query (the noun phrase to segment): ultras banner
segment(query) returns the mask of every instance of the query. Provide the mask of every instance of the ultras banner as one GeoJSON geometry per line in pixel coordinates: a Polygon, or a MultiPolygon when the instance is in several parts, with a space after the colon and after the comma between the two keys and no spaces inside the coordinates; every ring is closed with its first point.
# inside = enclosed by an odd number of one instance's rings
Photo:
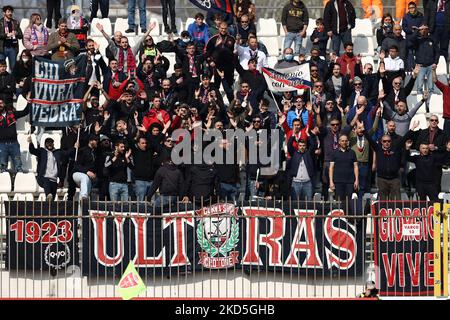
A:
{"type": "Polygon", "coordinates": [[[49,270],[49,268],[55,270],[66,269],[72,265],[79,265],[79,259],[77,235],[77,219],[72,216],[78,213],[78,207],[77,203],[69,202],[50,202],[52,203],[38,201],[34,202],[13,201],[4,203],[7,220],[7,248],[6,267],[11,270],[21,269],[38,270],[49,270]]]}
{"type": "Polygon", "coordinates": [[[374,219],[374,247],[376,274],[376,283],[381,295],[389,296],[398,295],[404,296],[433,295],[434,282],[433,273],[434,256],[433,233],[434,220],[433,216],[434,210],[432,203],[395,201],[387,202],[380,201],[372,204],[372,214],[380,217],[374,219]]]}
{"type": "Polygon", "coordinates": [[[31,123],[36,126],[57,127],[64,127],[74,125],[80,123],[81,117],[87,60],[87,56],[82,54],[73,59],[62,61],[53,61],[38,57],[34,58],[32,81],[32,94],[31,123]]]}
{"type": "Polygon", "coordinates": [[[98,202],[92,202],[83,206],[83,214],[89,218],[89,223],[83,222],[83,269],[85,274],[122,274],[131,259],[141,274],[186,272],[195,268],[200,270],[240,268],[315,274],[327,273],[354,275],[361,275],[364,266],[363,249],[365,228],[363,223],[355,225],[344,217],[345,212],[328,204],[316,207],[306,207],[305,203],[284,202],[244,203],[238,207],[230,203],[222,203],[195,210],[191,206],[183,204],[173,206],[172,210],[127,203],[116,205],[98,202]]]}

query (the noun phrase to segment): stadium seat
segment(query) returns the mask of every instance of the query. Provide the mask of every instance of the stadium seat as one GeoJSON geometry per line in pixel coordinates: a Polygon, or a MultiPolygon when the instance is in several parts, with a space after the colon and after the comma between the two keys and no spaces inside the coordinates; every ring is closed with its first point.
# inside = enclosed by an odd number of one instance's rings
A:
{"type": "Polygon", "coordinates": [[[286,34],[285,32],[282,24],[280,24],[279,29],[279,35],[284,37],[286,34]]]}
{"type": "Polygon", "coordinates": [[[17,111],[20,111],[25,109],[27,105],[28,102],[27,102],[26,98],[21,95],[19,95],[17,99],[16,108],[17,111]]]}
{"type": "Polygon", "coordinates": [[[34,197],[32,193],[15,193],[13,198],[12,201],[33,201],[34,199],[34,197]]]}
{"type": "Polygon", "coordinates": [[[355,19],[355,27],[352,31],[352,35],[355,36],[360,36],[371,37],[373,34],[373,30],[372,23],[370,19],[355,19]]]}
{"type": "Polygon", "coordinates": [[[0,173],[0,193],[6,193],[11,192],[12,186],[10,174],[7,172],[2,172],[4,173],[0,173]]]}
{"type": "Polygon", "coordinates": [[[427,120],[425,116],[425,114],[416,114],[412,119],[410,123],[410,129],[415,121],[419,121],[419,129],[426,129],[428,126],[427,120]]]}
{"type": "MultiPolygon", "coordinates": [[[[20,146],[22,165],[24,171],[28,171],[35,172],[37,168],[37,158],[29,153],[29,143],[27,142],[28,134],[18,134],[17,138],[20,146]]],[[[32,136],[32,140],[35,147],[37,147],[37,143],[36,138],[33,134],[32,136]]]]}
{"type": "Polygon", "coordinates": [[[97,23],[99,23],[103,26],[104,30],[107,34],[112,36],[112,27],[111,22],[109,18],[105,18],[101,19],[99,18],[94,18],[90,26],[90,35],[91,37],[98,36],[103,36],[101,32],[96,28],[97,23]]]}
{"type": "Polygon", "coordinates": [[[306,34],[308,38],[312,35],[313,32],[316,27],[316,19],[309,18],[309,22],[307,27],[306,34]]]}
{"type": "Polygon", "coordinates": [[[114,31],[115,32],[119,31],[123,33],[123,35],[131,35],[124,32],[128,29],[128,20],[125,18],[117,18],[115,22],[114,31]]]}
{"type": "Polygon", "coordinates": [[[278,57],[280,54],[279,50],[278,41],[277,37],[258,37],[259,42],[260,40],[267,48],[269,57],[270,56],[274,56],[278,57]]]}
{"type": "Polygon", "coordinates": [[[278,36],[277,29],[276,20],[273,18],[266,19],[264,18],[260,18],[257,22],[256,29],[257,27],[257,36],[259,37],[263,36],[267,37],[272,36],[278,36]]]}
{"type": "Polygon", "coordinates": [[[356,36],[358,37],[353,37],[354,49],[354,53],[356,54],[360,54],[363,56],[374,56],[374,44],[372,40],[372,37],[364,37],[356,36]]]}
{"type": "MultiPolygon", "coordinates": [[[[373,56],[364,56],[362,57],[361,58],[361,63],[363,66],[367,63],[369,63],[373,66],[375,67],[375,62],[374,61],[373,56]]],[[[375,68],[373,69],[376,70],[375,68]]]]}
{"type": "MultiPolygon", "coordinates": [[[[307,56],[309,56],[312,48],[313,44],[309,37],[309,36],[305,38],[304,38],[302,42],[302,46],[304,49],[307,56]]],[[[293,48],[294,48],[294,45],[290,46],[293,48]]]]}
{"type": "Polygon", "coordinates": [[[269,56],[267,60],[268,62],[269,68],[274,68],[275,65],[278,61],[278,57],[274,56],[269,56]]]}
{"type": "Polygon", "coordinates": [[[190,24],[194,23],[195,21],[195,19],[190,17],[188,18],[187,19],[184,25],[184,30],[187,30],[190,24]]]}
{"type": "MultiPolygon", "coordinates": [[[[21,29],[23,33],[28,26],[29,26],[30,22],[29,18],[22,18],[20,24],[20,29],[21,29]]],[[[21,40],[20,42],[22,42],[21,40]]]]}
{"type": "Polygon", "coordinates": [[[105,63],[107,62],[106,55],[106,49],[108,45],[108,40],[107,40],[102,36],[91,37],[100,47],[99,48],[99,50],[105,61],[105,63]]]}
{"type": "Polygon", "coordinates": [[[165,57],[169,60],[170,66],[169,64],[169,69],[167,70],[167,74],[168,76],[172,74],[173,74],[174,70],[174,66],[176,62],[176,60],[175,53],[171,52],[166,52],[162,54],[165,57]]]}
{"type": "MultiPolygon", "coordinates": [[[[29,116],[25,116],[17,120],[16,125],[17,131],[20,132],[27,132],[30,130],[31,126],[29,120],[29,116]]],[[[27,100],[21,95],[19,95],[17,99],[17,102],[15,106],[16,110],[21,111],[19,110],[24,110],[27,104],[27,100]]]]}
{"type": "Polygon", "coordinates": [[[14,182],[14,191],[17,193],[33,193],[37,191],[38,189],[38,185],[34,173],[19,173],[21,172],[17,173],[14,182]]]}
{"type": "Polygon", "coordinates": [[[429,109],[430,107],[430,113],[438,114],[442,114],[443,112],[443,95],[432,94],[430,98],[429,109]]]}
{"type": "Polygon", "coordinates": [[[441,55],[439,59],[438,66],[437,64],[436,74],[439,75],[446,75],[447,73],[447,63],[444,56],[441,55]]]}

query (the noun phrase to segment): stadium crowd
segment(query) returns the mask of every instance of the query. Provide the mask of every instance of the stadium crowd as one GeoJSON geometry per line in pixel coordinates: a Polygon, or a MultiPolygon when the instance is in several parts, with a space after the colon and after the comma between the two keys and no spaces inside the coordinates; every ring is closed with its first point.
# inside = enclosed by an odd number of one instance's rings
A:
{"type": "MultiPolygon", "coordinates": [[[[415,2],[410,2],[401,25],[388,14],[383,16],[381,26],[376,31],[379,56],[378,70],[370,63],[362,64],[360,55],[353,53],[352,30],[355,26],[355,9],[349,0],[329,0],[311,36],[313,48],[307,53],[302,45],[309,21],[308,9],[301,0],[291,0],[283,7],[281,21],[285,34],[283,54],[273,69],[280,70],[304,64],[309,65],[312,87],[308,90],[269,92],[262,70],[268,67],[266,47],[259,41],[256,29],[257,9],[250,0],[236,0],[233,14],[212,10],[194,15],[195,21],[177,36],[174,2],[162,0],[164,25],[169,38],[156,43],[150,34],[155,25],[147,25],[145,12],[140,14],[140,27],[143,34],[132,47],[127,35],[135,36],[134,8],[136,1],[129,1],[129,30],[108,34],[100,23],[90,27],[99,5],[103,18],[108,16],[108,2],[93,0],[90,18],[76,6],[72,6],[69,17],[60,18],[57,8],[49,8],[46,26],[38,13],[31,14],[29,26],[22,30],[11,5],[4,6],[0,29],[0,170],[7,171],[8,157],[13,160],[13,172],[22,171],[16,125],[16,120],[29,115],[31,105],[18,112],[13,107],[18,95],[31,98],[33,57],[42,57],[63,62],[69,69],[75,56],[87,55],[85,90],[82,121],[79,125],[62,128],[61,149],[55,150],[53,138],[46,139],[44,146],[35,146],[29,137],[29,152],[38,158],[37,181],[51,200],[67,178],[68,200],[73,200],[78,186],[80,199],[91,196],[94,185],[101,199],[121,200],[153,198],[159,206],[175,200],[186,202],[219,197],[236,200],[256,196],[277,198],[293,196],[310,201],[317,190],[327,200],[331,190],[339,200],[350,199],[357,193],[359,199],[375,185],[380,199],[400,199],[401,188],[414,188],[421,199],[436,200],[441,189],[442,169],[450,163],[450,86],[437,80],[436,69],[441,54],[447,59],[450,24],[450,1],[429,0],[424,13],[419,12],[415,2]],[[225,137],[217,142],[224,152],[237,146],[226,137],[227,130],[242,129],[256,134],[246,141],[245,147],[255,146],[259,149],[270,146],[275,133],[281,137],[279,151],[282,164],[275,174],[261,175],[264,164],[260,158],[254,164],[247,159],[230,163],[175,164],[171,156],[172,149],[184,139],[173,139],[172,132],[181,128],[193,133],[199,127],[204,133],[216,129],[225,137]],[[438,127],[439,117],[428,112],[430,98],[436,86],[443,94],[444,131],[438,127]],[[418,123],[411,120],[420,108],[427,108],[428,128],[418,130],[418,123]],[[101,55],[98,44],[88,34],[95,27],[107,41],[106,55],[101,55]],[[415,84],[422,98],[416,105],[408,105],[407,100],[415,84]],[[173,74],[168,73],[170,61],[164,55],[173,51],[177,56],[173,74]],[[264,140],[262,131],[272,129],[269,140],[264,140]],[[408,162],[414,162],[416,169],[408,173],[408,162]],[[19,52],[19,41],[23,41],[25,50],[19,52]],[[327,53],[327,43],[331,37],[331,50],[327,53]],[[53,19],[57,29],[51,32],[53,19]],[[107,100],[100,105],[101,94],[107,100]]],[[[193,146],[192,153],[203,151],[193,146]]]]}

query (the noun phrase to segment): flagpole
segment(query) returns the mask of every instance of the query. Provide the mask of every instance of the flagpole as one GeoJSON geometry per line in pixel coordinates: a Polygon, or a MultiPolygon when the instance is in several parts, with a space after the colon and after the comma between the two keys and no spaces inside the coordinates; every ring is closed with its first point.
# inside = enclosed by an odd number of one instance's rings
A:
{"type": "Polygon", "coordinates": [[[282,112],[279,107],[277,102],[273,94],[272,90],[269,90],[271,94],[277,108],[279,112],[282,112]]]}
{"type": "Polygon", "coordinates": [[[77,161],[77,157],[79,148],[79,144],[80,134],[81,122],[80,125],[78,129],[77,138],[77,145],[75,157],[75,162],[77,161]]]}

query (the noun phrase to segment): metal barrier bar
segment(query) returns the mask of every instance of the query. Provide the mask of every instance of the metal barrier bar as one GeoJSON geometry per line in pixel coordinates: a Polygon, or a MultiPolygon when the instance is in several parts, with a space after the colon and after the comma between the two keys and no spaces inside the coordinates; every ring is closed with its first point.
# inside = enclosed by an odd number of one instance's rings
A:
{"type": "MultiPolygon", "coordinates": [[[[54,202],[54,208],[45,202],[14,202],[0,203],[0,298],[119,298],[117,284],[126,267],[125,261],[139,258],[147,262],[134,261],[147,288],[141,298],[353,298],[364,291],[366,282],[381,276],[375,265],[387,264],[386,272],[394,275],[408,272],[409,278],[394,279],[394,285],[387,287],[387,293],[410,296],[417,276],[417,249],[401,229],[402,225],[419,221],[424,227],[428,223],[427,216],[414,216],[405,214],[407,208],[413,208],[413,201],[391,206],[395,210],[388,216],[375,211],[368,215],[357,214],[351,215],[346,214],[355,203],[294,201],[290,199],[280,202],[264,200],[236,204],[239,216],[226,212],[214,216],[214,210],[223,210],[209,200],[202,199],[189,205],[182,203],[169,203],[167,211],[147,203],[128,202],[118,203],[102,201],[83,203],[54,202]],[[62,268],[47,268],[44,260],[36,258],[48,248],[55,248],[56,253],[63,254],[68,246],[70,261],[74,262],[79,254],[79,266],[56,262],[62,268]],[[383,231],[395,245],[386,249],[384,258],[377,250],[387,242],[379,236],[383,231]],[[68,232],[73,232],[74,241],[49,241],[57,237],[67,239],[68,232]],[[225,242],[228,252],[216,256],[209,251],[223,248],[225,242]],[[358,254],[352,267],[343,267],[351,261],[349,253],[358,254]],[[63,221],[77,223],[78,229],[65,228],[63,221]],[[234,225],[238,241],[234,244],[229,242],[234,225]],[[234,261],[239,261],[222,269],[214,267],[234,261]],[[364,230],[365,237],[358,243],[359,230],[364,230]],[[94,215],[102,213],[106,215],[102,219],[94,215]],[[39,245],[27,246],[27,240],[39,245]],[[206,239],[209,247],[201,246],[206,239]],[[19,261],[30,268],[22,268],[19,261]],[[351,249],[354,244],[362,247],[351,249]],[[13,256],[7,257],[13,248],[13,256]],[[238,257],[231,254],[237,250],[238,257]],[[54,209],[59,215],[52,215],[54,209]],[[106,255],[102,261],[100,255],[106,255]]],[[[438,296],[448,295],[448,238],[447,217],[442,215],[443,249],[441,259],[444,271],[434,268],[434,279],[444,283],[438,296]]],[[[440,230],[434,233],[434,249],[441,249],[440,230]]],[[[423,250],[428,252],[433,242],[428,242],[423,250]]],[[[443,211],[448,212],[450,204],[445,204],[443,211]]],[[[429,231],[421,230],[420,238],[429,231]]],[[[435,213],[440,212],[435,206],[435,213]]]]}

